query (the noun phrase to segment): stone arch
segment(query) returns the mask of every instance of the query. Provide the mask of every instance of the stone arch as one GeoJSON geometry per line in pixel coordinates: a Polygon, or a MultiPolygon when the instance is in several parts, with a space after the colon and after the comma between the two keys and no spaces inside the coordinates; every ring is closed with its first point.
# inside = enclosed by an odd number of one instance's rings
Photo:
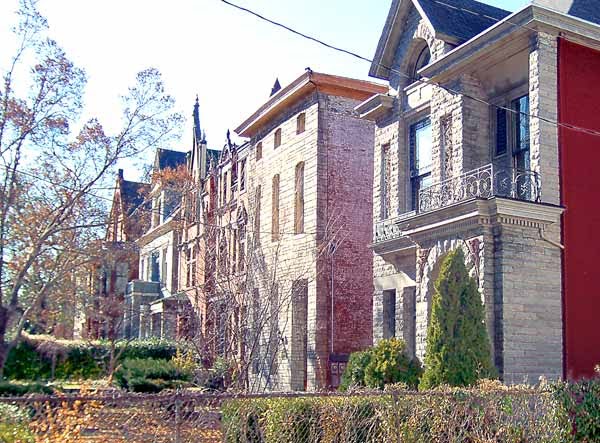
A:
{"type": "Polygon", "coordinates": [[[439,275],[444,258],[451,252],[459,248],[463,250],[466,265],[470,276],[476,279],[482,298],[482,302],[486,303],[483,296],[483,279],[479,277],[483,274],[483,243],[481,235],[467,240],[460,238],[452,238],[440,240],[435,243],[428,249],[419,250],[420,257],[417,261],[417,292],[416,296],[417,304],[416,334],[417,338],[417,357],[422,360],[425,353],[426,337],[431,311],[431,303],[434,290],[434,283],[439,275]]]}

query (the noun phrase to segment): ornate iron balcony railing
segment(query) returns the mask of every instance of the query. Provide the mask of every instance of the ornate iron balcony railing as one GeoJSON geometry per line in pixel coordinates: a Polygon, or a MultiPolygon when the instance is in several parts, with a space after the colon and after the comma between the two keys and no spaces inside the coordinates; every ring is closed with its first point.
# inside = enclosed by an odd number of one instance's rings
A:
{"type": "Polygon", "coordinates": [[[401,237],[401,228],[403,220],[415,215],[439,209],[474,198],[504,197],[534,202],[539,202],[541,197],[541,186],[539,174],[533,171],[522,170],[513,168],[503,168],[495,167],[492,163],[455,177],[450,178],[434,184],[419,191],[417,210],[397,217],[377,222],[374,231],[374,242],[378,243],[401,237]]]}
{"type": "Polygon", "coordinates": [[[539,174],[533,171],[522,170],[514,168],[496,168],[492,163],[482,167],[442,181],[420,190],[418,198],[418,212],[422,213],[438,209],[473,198],[490,198],[496,196],[535,202],[540,201],[541,189],[539,174]]]}

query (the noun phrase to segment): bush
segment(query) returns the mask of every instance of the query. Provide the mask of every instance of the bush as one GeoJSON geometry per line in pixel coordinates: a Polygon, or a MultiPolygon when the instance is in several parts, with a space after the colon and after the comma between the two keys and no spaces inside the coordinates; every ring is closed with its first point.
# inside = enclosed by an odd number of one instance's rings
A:
{"type": "Polygon", "coordinates": [[[386,384],[403,383],[409,387],[415,389],[418,385],[422,370],[419,361],[408,357],[405,342],[395,338],[386,340],[382,340],[372,349],[370,360],[365,369],[364,379],[366,387],[378,388],[382,389],[386,384]]]}
{"type": "Polygon", "coordinates": [[[371,359],[371,353],[368,349],[367,351],[354,352],[350,356],[340,382],[339,390],[346,392],[351,386],[360,387],[365,387],[365,370],[371,359]]]}
{"type": "Polygon", "coordinates": [[[350,357],[340,383],[340,390],[345,391],[352,386],[376,388],[382,389],[386,384],[403,383],[413,389],[417,387],[422,370],[419,361],[408,357],[404,341],[396,338],[381,340],[376,346],[365,351],[352,353],[350,357]]]}
{"type": "Polygon", "coordinates": [[[115,380],[120,387],[135,392],[158,392],[163,389],[179,387],[190,381],[192,374],[186,371],[179,369],[176,364],[171,361],[160,359],[147,359],[126,359],[115,373],[115,380]]]}
{"type": "Polygon", "coordinates": [[[318,441],[322,443],[347,442],[356,443],[395,442],[399,441],[418,443],[422,442],[451,443],[466,441],[521,443],[560,443],[570,441],[568,421],[549,392],[530,392],[519,389],[492,389],[448,390],[443,392],[399,393],[362,396],[227,400],[222,409],[222,427],[225,441],[229,443],[246,442],[260,443],[305,442],[318,441]]]}
{"type": "Polygon", "coordinates": [[[478,379],[495,377],[496,373],[491,358],[491,348],[484,320],[484,310],[475,280],[469,276],[461,248],[449,253],[442,263],[439,277],[434,284],[435,290],[432,302],[431,318],[427,332],[427,345],[424,363],[425,369],[420,385],[420,389],[429,389],[440,385],[463,386],[473,385],[478,379]]]}
{"type": "Polygon", "coordinates": [[[22,396],[30,394],[53,394],[54,390],[46,385],[38,383],[17,383],[5,381],[0,381],[0,397],[5,397],[22,396]]]}
{"type": "MultiPolygon", "coordinates": [[[[108,363],[110,348],[110,341],[99,341],[93,342],[58,340],[45,336],[33,336],[29,335],[10,351],[4,370],[5,376],[10,379],[29,380],[48,380],[53,377],[60,380],[77,379],[95,379],[104,377],[108,363]]],[[[121,352],[120,361],[127,359],[142,359],[146,358],[171,360],[175,355],[179,346],[173,342],[162,340],[153,339],[140,341],[120,341],[116,343],[116,352],[121,352]]]]}
{"type": "Polygon", "coordinates": [[[573,436],[577,442],[595,442],[600,441],[600,380],[597,379],[593,380],[587,380],[575,383],[571,382],[562,382],[554,385],[554,391],[555,397],[570,420],[572,424],[572,431],[573,436]]]}
{"type": "Polygon", "coordinates": [[[27,411],[15,405],[0,403],[0,442],[5,443],[33,443],[35,439],[28,425],[30,418],[27,411]]]}

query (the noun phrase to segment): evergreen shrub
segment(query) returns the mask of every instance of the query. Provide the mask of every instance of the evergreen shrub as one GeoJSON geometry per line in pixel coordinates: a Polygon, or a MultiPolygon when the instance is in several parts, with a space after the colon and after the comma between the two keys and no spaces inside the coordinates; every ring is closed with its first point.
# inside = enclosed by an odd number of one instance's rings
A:
{"type": "Polygon", "coordinates": [[[407,356],[407,351],[405,341],[395,338],[380,340],[377,345],[367,350],[351,354],[340,383],[340,390],[345,391],[352,387],[365,387],[382,389],[385,385],[402,383],[413,389],[417,387],[422,370],[418,359],[412,359],[407,356]]]}
{"type": "Polygon", "coordinates": [[[424,362],[425,370],[420,383],[420,389],[429,389],[440,385],[461,386],[471,386],[479,379],[487,379],[496,377],[496,372],[492,362],[490,344],[484,320],[485,316],[480,294],[475,280],[469,276],[461,248],[449,253],[442,263],[439,276],[434,285],[435,290],[432,301],[431,316],[427,332],[427,344],[424,362]]]}

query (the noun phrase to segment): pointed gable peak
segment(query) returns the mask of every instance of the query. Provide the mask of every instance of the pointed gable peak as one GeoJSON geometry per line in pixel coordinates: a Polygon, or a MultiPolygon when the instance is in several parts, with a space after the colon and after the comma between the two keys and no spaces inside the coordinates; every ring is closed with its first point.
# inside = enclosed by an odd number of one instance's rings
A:
{"type": "Polygon", "coordinates": [[[270,97],[274,95],[280,90],[281,90],[281,86],[279,81],[277,77],[276,79],[273,86],[271,90],[270,97]]]}
{"type": "Polygon", "coordinates": [[[385,23],[369,73],[372,77],[389,80],[390,74],[390,68],[394,63],[394,58],[398,44],[403,33],[410,12],[415,9],[427,25],[433,36],[452,45],[460,45],[493,25],[508,16],[511,12],[473,0],[393,0],[385,23]]]}

